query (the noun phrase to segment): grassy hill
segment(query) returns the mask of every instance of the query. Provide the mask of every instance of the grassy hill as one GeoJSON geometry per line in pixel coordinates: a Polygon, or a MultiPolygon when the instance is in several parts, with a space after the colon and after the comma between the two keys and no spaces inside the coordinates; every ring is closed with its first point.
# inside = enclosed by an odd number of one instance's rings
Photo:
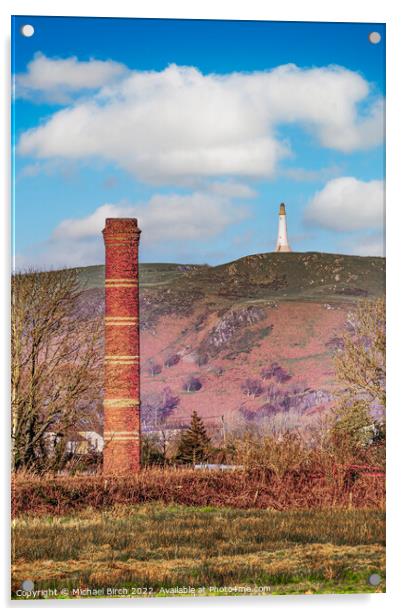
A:
{"type": "MultiPolygon", "coordinates": [[[[188,265],[165,263],[147,263],[145,264],[140,264],[139,273],[140,286],[143,288],[162,287],[169,285],[173,282],[182,277],[185,272],[191,270],[197,270],[204,269],[205,266],[195,265],[188,265]]],[[[79,277],[83,285],[86,289],[99,288],[103,288],[104,282],[105,269],[103,265],[95,265],[77,269],[79,277]]]]}
{"type": "MultiPolygon", "coordinates": [[[[378,296],[384,293],[385,283],[385,259],[380,257],[365,257],[320,253],[292,253],[266,253],[247,256],[226,264],[215,266],[163,263],[140,264],[140,287],[145,290],[163,291],[170,288],[181,293],[209,295],[235,300],[244,299],[297,299],[301,300],[318,299],[348,299],[353,300],[358,297],[378,296]]],[[[93,266],[78,269],[80,278],[86,289],[103,287],[104,273],[104,266],[93,266]]]]}

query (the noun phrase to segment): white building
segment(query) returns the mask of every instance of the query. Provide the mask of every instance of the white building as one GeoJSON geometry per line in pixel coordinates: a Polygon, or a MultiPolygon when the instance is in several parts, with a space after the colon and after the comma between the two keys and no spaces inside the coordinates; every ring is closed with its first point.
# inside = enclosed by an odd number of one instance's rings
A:
{"type": "Polygon", "coordinates": [[[279,216],[278,237],[275,252],[291,252],[291,249],[288,243],[287,230],[286,216],[285,203],[280,204],[279,216]]]}
{"type": "MultiPolygon", "coordinates": [[[[102,453],[104,446],[104,437],[95,431],[80,431],[69,435],[66,439],[65,449],[67,453],[86,454],[92,452],[102,453]]],[[[61,440],[65,438],[55,432],[46,432],[44,436],[46,446],[49,451],[54,449],[61,440]]]]}
{"type": "Polygon", "coordinates": [[[67,442],[66,446],[66,450],[71,453],[81,454],[85,454],[91,451],[101,453],[104,448],[104,438],[98,433],[94,431],[79,431],[77,435],[72,438],[67,442]]]}

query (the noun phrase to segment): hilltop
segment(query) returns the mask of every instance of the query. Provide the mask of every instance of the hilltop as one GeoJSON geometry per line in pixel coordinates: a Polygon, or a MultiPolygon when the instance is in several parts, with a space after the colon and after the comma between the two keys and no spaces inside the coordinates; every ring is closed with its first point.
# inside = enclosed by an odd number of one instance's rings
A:
{"type": "MultiPolygon", "coordinates": [[[[251,292],[257,295],[300,297],[336,296],[340,295],[353,297],[364,294],[379,295],[384,292],[385,258],[381,257],[363,257],[315,252],[305,252],[279,253],[271,252],[246,256],[231,262],[215,266],[172,263],[140,263],[140,286],[145,288],[173,286],[179,288],[184,285],[202,289],[208,286],[212,292],[222,295],[239,294],[246,295],[251,292]],[[240,292],[234,290],[238,288],[240,292]]],[[[104,272],[103,264],[76,269],[85,288],[99,288],[103,286],[104,272]]]]}
{"type": "MultiPolygon", "coordinates": [[[[263,304],[267,301],[310,301],[351,303],[361,298],[381,296],[385,290],[385,259],[380,257],[364,257],[312,252],[308,253],[266,253],[247,256],[226,264],[216,266],[166,263],[139,264],[139,280],[141,295],[141,324],[143,329],[154,326],[160,317],[168,314],[189,315],[198,304],[207,302],[212,310],[248,303],[263,304]]],[[[103,294],[104,266],[92,266],[77,269],[81,282],[86,290],[97,289],[103,294]]]]}
{"type": "MultiPolygon", "coordinates": [[[[139,264],[140,285],[142,289],[173,287],[207,291],[225,297],[248,297],[299,298],[338,297],[342,296],[351,298],[369,295],[377,296],[384,293],[385,259],[381,257],[364,257],[314,252],[294,253],[265,253],[247,256],[222,265],[215,266],[188,264],[162,263],[139,264]]],[[[77,270],[85,288],[103,288],[104,266],[89,266],[77,270]]]]}

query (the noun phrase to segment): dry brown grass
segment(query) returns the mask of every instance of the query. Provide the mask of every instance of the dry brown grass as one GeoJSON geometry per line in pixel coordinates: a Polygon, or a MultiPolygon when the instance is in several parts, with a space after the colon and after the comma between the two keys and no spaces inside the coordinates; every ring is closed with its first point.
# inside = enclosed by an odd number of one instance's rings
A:
{"type": "Polygon", "coordinates": [[[13,583],[16,589],[24,579],[34,579],[36,588],[127,586],[152,587],[157,594],[161,587],[188,586],[269,585],[277,592],[336,591],[372,591],[367,582],[368,575],[374,571],[384,575],[384,552],[385,534],[384,513],[375,511],[303,511],[285,512],[168,506],[155,503],[141,506],[118,506],[105,513],[88,509],[81,512],[79,517],[25,516],[15,520],[13,583]]]}
{"type": "Polygon", "coordinates": [[[385,503],[385,486],[383,477],[359,476],[352,482],[346,482],[345,470],[341,468],[329,473],[322,471],[314,473],[307,470],[290,471],[280,476],[274,473],[249,473],[245,471],[195,471],[191,469],[147,469],[129,478],[105,478],[101,476],[63,477],[41,477],[24,474],[13,477],[12,508],[14,517],[25,513],[40,514],[50,513],[59,515],[81,510],[89,506],[100,510],[119,504],[138,504],[157,501],[197,506],[212,505],[222,507],[273,509],[277,510],[298,509],[319,509],[337,507],[364,508],[383,508],[385,503]]]}

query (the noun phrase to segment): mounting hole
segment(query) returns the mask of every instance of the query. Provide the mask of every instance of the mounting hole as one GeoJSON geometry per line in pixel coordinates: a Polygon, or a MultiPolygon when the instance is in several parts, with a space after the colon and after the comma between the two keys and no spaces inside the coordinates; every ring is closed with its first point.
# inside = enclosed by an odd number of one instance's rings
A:
{"type": "Polygon", "coordinates": [[[374,573],[370,575],[368,579],[368,583],[373,586],[377,586],[379,585],[381,581],[381,577],[379,574],[375,573],[374,573]]]}
{"type": "Polygon", "coordinates": [[[33,36],[35,31],[34,27],[30,24],[26,24],[21,27],[21,32],[23,36],[28,38],[33,36]]]}
{"type": "Polygon", "coordinates": [[[381,40],[381,36],[379,32],[374,31],[370,33],[368,38],[369,38],[370,43],[374,44],[378,44],[381,40]]]}

